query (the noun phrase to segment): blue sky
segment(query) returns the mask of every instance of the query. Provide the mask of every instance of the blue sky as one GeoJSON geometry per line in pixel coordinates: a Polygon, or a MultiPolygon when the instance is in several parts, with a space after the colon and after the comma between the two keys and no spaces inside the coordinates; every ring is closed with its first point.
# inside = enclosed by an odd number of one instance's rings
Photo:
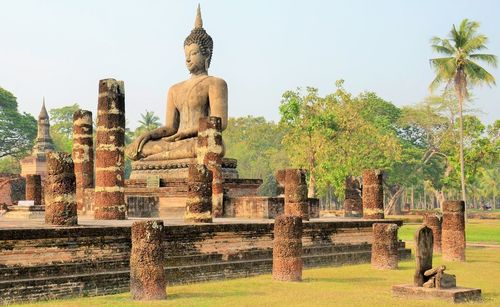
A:
{"type": "MultiPolygon", "coordinates": [[[[224,78],[229,86],[229,116],[254,115],[277,121],[279,116],[278,108],[283,91],[313,85],[323,94],[333,91],[335,80],[344,78],[346,89],[356,94],[366,89],[399,106],[417,103],[428,94],[428,86],[434,76],[427,60],[434,56],[428,46],[431,36],[446,36],[453,23],[458,24],[464,17],[481,22],[480,31],[490,38],[488,53],[500,54],[500,1],[475,0],[417,1],[221,1],[200,1],[205,28],[214,40],[214,55],[209,73],[224,78]]],[[[0,0],[0,85],[17,95],[21,110],[37,115],[44,95],[48,109],[75,103],[94,112],[96,108],[98,80],[110,77],[125,81],[127,117],[132,128],[145,110],[152,110],[165,121],[165,98],[169,86],[188,77],[183,58],[183,41],[192,29],[197,1],[96,1],[0,0]]],[[[500,118],[500,88],[475,88],[473,106],[483,112],[479,116],[488,123],[500,118]]],[[[500,84],[499,69],[489,68],[500,84]]]]}

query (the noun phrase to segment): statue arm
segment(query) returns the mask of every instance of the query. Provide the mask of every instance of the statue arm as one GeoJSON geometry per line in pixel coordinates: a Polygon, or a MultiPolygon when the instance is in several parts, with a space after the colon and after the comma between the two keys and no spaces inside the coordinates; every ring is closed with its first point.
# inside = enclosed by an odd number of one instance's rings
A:
{"type": "Polygon", "coordinates": [[[226,129],[228,121],[228,94],[227,83],[222,79],[217,79],[209,88],[210,113],[210,116],[221,117],[221,122],[222,130],[226,129]]]}

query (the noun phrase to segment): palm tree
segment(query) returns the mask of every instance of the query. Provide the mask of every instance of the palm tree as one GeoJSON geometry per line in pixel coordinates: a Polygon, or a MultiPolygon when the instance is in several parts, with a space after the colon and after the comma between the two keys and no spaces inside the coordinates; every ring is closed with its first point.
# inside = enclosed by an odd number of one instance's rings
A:
{"type": "Polygon", "coordinates": [[[161,124],[159,120],[159,117],[155,115],[153,111],[148,111],[147,109],[145,114],[141,114],[141,120],[139,120],[139,122],[140,126],[137,128],[135,133],[137,136],[142,134],[147,131],[151,131],[159,127],[161,124]]]}
{"type": "Polygon", "coordinates": [[[445,83],[446,87],[453,86],[458,100],[460,135],[460,148],[461,188],[463,201],[466,201],[464,161],[463,144],[463,123],[462,112],[464,100],[468,98],[468,87],[485,84],[490,86],[495,84],[495,78],[475,61],[481,61],[494,67],[497,65],[497,59],[495,55],[489,54],[475,53],[477,52],[486,49],[487,38],[485,35],[477,33],[479,27],[479,23],[465,19],[460,24],[458,30],[454,24],[447,38],[432,37],[431,42],[431,47],[433,51],[446,56],[444,57],[430,59],[430,65],[434,68],[436,75],[429,87],[431,91],[435,90],[439,85],[445,83]]]}

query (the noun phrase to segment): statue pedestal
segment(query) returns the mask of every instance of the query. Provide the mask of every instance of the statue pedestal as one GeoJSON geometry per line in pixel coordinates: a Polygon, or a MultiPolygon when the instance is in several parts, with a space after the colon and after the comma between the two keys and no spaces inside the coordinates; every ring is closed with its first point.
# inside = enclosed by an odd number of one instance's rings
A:
{"type": "MultiPolygon", "coordinates": [[[[188,168],[189,164],[197,164],[197,158],[190,158],[188,159],[183,159],[164,161],[136,161],[132,162],[132,171],[130,177],[131,180],[139,180],[143,179],[146,180],[152,176],[158,176],[160,180],[183,179],[187,179],[188,173],[188,168]]],[[[222,163],[223,179],[238,179],[238,173],[236,169],[237,165],[237,159],[223,158],[222,163]]]]}
{"type": "Polygon", "coordinates": [[[446,289],[429,288],[419,287],[412,285],[394,285],[392,288],[392,292],[393,296],[408,299],[440,299],[445,300],[452,303],[475,301],[481,300],[481,289],[471,288],[458,287],[446,289]]]}

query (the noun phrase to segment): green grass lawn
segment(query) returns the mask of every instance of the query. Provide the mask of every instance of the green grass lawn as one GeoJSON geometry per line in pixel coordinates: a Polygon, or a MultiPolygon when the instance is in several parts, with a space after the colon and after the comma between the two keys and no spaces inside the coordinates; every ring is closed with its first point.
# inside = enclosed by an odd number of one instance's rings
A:
{"type": "MultiPolygon", "coordinates": [[[[500,244],[500,220],[474,219],[469,219],[466,225],[466,241],[469,243],[475,242],[475,243],[500,244]]],[[[399,238],[407,242],[413,242],[414,234],[419,224],[406,224],[398,230],[399,238]]]]}
{"type": "MultiPolygon", "coordinates": [[[[419,301],[399,299],[391,297],[391,285],[412,282],[414,270],[414,260],[400,262],[399,270],[385,271],[373,270],[369,264],[304,270],[303,274],[304,282],[298,283],[274,282],[269,274],[256,277],[169,287],[167,289],[167,300],[140,303],[131,301],[129,293],[99,297],[93,297],[43,302],[21,306],[182,306],[335,306],[449,306],[453,305],[438,300],[428,301],[419,301]]],[[[500,291],[498,280],[500,276],[500,248],[467,248],[467,262],[463,263],[442,262],[439,256],[434,258],[434,265],[445,264],[449,273],[456,274],[458,285],[462,286],[482,288],[484,302],[480,306],[500,306],[500,291]]]]}

